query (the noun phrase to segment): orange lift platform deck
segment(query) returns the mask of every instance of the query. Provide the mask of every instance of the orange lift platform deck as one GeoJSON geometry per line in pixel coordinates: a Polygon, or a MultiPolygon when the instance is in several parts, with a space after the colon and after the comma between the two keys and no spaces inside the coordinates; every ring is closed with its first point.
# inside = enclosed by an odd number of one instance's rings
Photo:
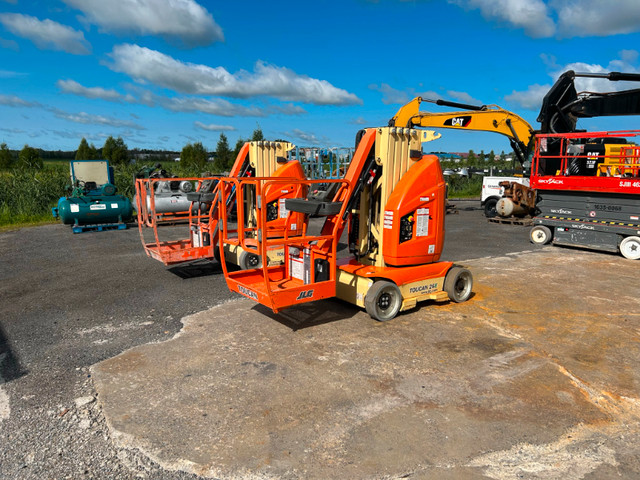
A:
{"type": "MultiPolygon", "coordinates": [[[[154,183],[166,179],[136,179],[138,222],[141,241],[147,255],[167,265],[172,265],[199,260],[210,260],[217,257],[218,251],[213,247],[217,244],[218,228],[218,209],[223,205],[225,210],[234,209],[236,200],[234,186],[227,182],[221,184],[219,176],[196,178],[175,178],[170,180],[179,182],[186,181],[195,184],[195,191],[186,194],[191,206],[182,216],[188,219],[186,236],[184,229],[166,228],[171,222],[164,216],[157,212],[155,206],[154,183]],[[217,201],[224,194],[225,203],[217,201]],[[231,188],[223,193],[220,188],[231,188]]],[[[267,211],[266,230],[269,236],[283,236],[286,220],[284,210],[284,199],[307,194],[291,181],[304,179],[304,173],[298,161],[287,161],[287,152],[295,147],[285,142],[256,141],[244,143],[227,178],[240,178],[269,177],[287,179],[278,192],[274,191],[265,198],[267,211]]],[[[261,258],[267,258],[269,263],[281,261],[282,251],[269,250],[266,257],[260,257],[246,252],[236,243],[229,241],[224,251],[225,258],[244,269],[261,265],[261,258]]],[[[241,201],[243,216],[252,222],[255,198],[249,194],[241,201]]],[[[296,228],[295,218],[288,228],[296,228]]]]}

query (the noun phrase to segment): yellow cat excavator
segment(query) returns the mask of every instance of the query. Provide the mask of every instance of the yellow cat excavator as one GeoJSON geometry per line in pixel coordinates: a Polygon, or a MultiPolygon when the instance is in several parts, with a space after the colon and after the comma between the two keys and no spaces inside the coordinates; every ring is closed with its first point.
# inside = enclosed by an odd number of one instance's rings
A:
{"type": "MultiPolygon", "coordinates": [[[[503,109],[495,105],[487,105],[477,106],[441,100],[430,100],[417,97],[401,108],[389,122],[389,126],[413,128],[417,127],[442,128],[464,130],[494,132],[508,137],[516,158],[522,166],[529,157],[533,148],[534,130],[526,120],[514,113],[503,109]],[[460,111],[436,113],[423,111],[419,111],[422,102],[428,102],[443,106],[465,109],[460,111]]],[[[535,191],[520,183],[506,181],[499,184],[504,188],[503,196],[496,205],[496,212],[503,217],[509,217],[513,215],[524,215],[532,212],[535,207],[535,191]]]]}

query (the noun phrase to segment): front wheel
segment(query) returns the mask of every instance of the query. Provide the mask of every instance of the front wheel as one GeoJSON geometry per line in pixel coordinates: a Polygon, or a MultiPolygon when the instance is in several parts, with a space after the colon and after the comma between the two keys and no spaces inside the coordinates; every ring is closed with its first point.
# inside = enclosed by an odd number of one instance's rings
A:
{"type": "Polygon", "coordinates": [[[551,230],[547,227],[543,225],[537,225],[531,229],[530,234],[530,240],[533,244],[540,245],[544,245],[549,243],[552,239],[552,234],[551,230]]]}
{"type": "Polygon", "coordinates": [[[640,259],[640,237],[636,236],[628,236],[622,240],[619,247],[621,254],[626,258],[632,260],[636,260],[640,259]]]}
{"type": "Polygon", "coordinates": [[[472,292],[473,280],[471,272],[465,268],[454,266],[447,272],[444,283],[444,290],[452,301],[459,303],[468,300],[472,292]]]}
{"type": "Polygon", "coordinates": [[[243,270],[254,269],[261,268],[262,264],[260,256],[249,252],[244,251],[240,254],[238,266],[243,270]]]}
{"type": "Polygon", "coordinates": [[[497,216],[497,211],[496,207],[498,199],[494,198],[490,198],[485,202],[484,209],[485,216],[488,218],[493,218],[497,216]]]}
{"type": "Polygon", "coordinates": [[[396,316],[400,309],[402,304],[402,296],[400,290],[396,284],[388,281],[379,280],[374,283],[365,296],[365,308],[368,314],[377,321],[387,321],[392,319],[396,316]]]}

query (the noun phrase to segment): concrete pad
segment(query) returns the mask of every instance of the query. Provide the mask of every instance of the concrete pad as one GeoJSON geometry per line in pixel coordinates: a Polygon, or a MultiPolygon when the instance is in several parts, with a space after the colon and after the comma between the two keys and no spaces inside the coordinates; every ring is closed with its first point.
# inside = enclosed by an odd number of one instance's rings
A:
{"type": "Polygon", "coordinates": [[[179,469],[215,478],[292,478],[316,479],[337,478],[540,479],[631,478],[640,474],[639,379],[640,321],[640,281],[637,275],[638,263],[614,256],[550,247],[535,252],[467,261],[475,278],[474,297],[464,304],[425,304],[384,324],[373,321],[366,313],[339,301],[324,301],[293,308],[278,315],[246,299],[237,300],[185,318],[183,332],[169,341],[137,347],[93,367],[93,376],[109,426],[118,444],[140,449],[167,469],[179,469]]]}

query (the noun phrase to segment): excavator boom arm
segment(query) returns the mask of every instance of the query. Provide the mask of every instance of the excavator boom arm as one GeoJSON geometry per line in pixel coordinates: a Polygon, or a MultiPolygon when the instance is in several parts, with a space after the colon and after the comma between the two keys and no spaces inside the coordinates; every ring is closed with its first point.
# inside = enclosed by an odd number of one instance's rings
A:
{"type": "Polygon", "coordinates": [[[479,131],[494,132],[508,137],[516,155],[521,163],[525,161],[532,146],[533,129],[526,120],[512,112],[508,111],[496,106],[475,106],[439,100],[435,101],[424,100],[420,97],[416,97],[400,109],[389,122],[389,126],[406,127],[442,128],[479,131]],[[420,104],[424,101],[429,101],[440,105],[457,107],[467,109],[462,111],[436,113],[419,111],[420,104]]]}

